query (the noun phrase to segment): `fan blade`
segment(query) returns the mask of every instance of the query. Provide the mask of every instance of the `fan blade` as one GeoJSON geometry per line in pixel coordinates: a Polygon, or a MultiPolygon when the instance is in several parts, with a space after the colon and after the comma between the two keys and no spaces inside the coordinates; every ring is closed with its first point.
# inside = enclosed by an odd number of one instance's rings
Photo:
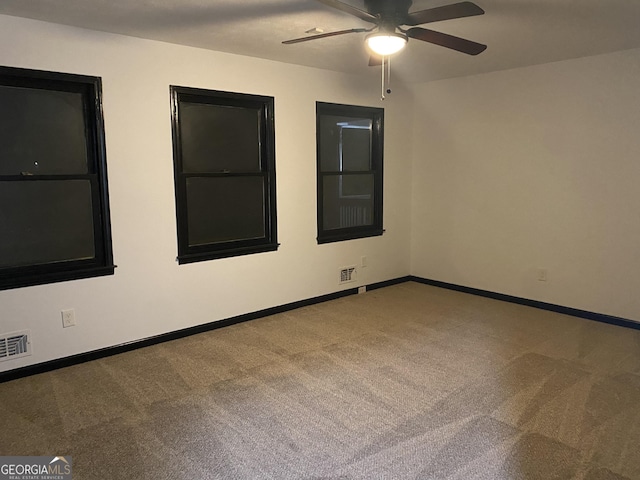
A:
{"type": "Polygon", "coordinates": [[[429,9],[407,14],[406,21],[402,24],[412,26],[435,22],[472,16],[481,15],[485,13],[483,9],[471,2],[466,1],[458,3],[429,9]]]}
{"type": "Polygon", "coordinates": [[[405,32],[408,37],[413,38],[448,48],[471,55],[477,55],[485,50],[488,46],[471,41],[439,32],[418,27],[414,27],[405,32]]]}
{"type": "Polygon", "coordinates": [[[377,23],[378,19],[377,17],[365,11],[352,6],[337,0],[317,0],[317,1],[326,5],[342,11],[357,17],[365,21],[372,23],[377,23]]]}
{"type": "Polygon", "coordinates": [[[370,55],[369,60],[368,66],[380,66],[382,63],[382,57],[375,55],[370,55]]]}
{"type": "Polygon", "coordinates": [[[317,39],[335,36],[352,33],[359,33],[369,31],[369,29],[361,28],[351,29],[338,31],[319,34],[295,39],[288,40],[281,42],[284,44],[292,44],[304,42],[317,39]]]}

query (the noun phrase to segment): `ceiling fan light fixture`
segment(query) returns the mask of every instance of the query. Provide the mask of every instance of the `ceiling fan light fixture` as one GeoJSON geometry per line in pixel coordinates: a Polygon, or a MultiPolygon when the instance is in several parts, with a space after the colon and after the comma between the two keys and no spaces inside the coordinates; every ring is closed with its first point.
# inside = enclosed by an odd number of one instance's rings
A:
{"type": "Polygon", "coordinates": [[[400,51],[406,46],[408,39],[406,35],[399,33],[384,31],[373,33],[368,35],[365,40],[367,45],[371,51],[380,56],[387,56],[392,55],[400,51]]]}

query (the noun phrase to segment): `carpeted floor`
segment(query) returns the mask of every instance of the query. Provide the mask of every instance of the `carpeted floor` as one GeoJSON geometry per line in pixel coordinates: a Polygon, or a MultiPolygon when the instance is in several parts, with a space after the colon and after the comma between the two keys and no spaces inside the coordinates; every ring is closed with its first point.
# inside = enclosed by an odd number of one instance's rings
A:
{"type": "Polygon", "coordinates": [[[640,331],[593,322],[410,282],[332,301],[45,374],[0,384],[0,455],[72,455],[75,479],[119,479],[418,479],[609,480],[640,479],[640,331]]]}

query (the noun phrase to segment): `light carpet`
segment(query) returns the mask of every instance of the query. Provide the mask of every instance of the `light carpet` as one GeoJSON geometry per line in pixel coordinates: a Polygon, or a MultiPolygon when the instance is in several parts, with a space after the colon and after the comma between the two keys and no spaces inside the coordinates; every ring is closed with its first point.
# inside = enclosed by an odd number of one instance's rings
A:
{"type": "Polygon", "coordinates": [[[347,297],[39,375],[0,384],[0,455],[71,455],[75,479],[349,479],[528,480],[532,479],[621,480],[640,479],[640,331],[605,324],[410,282],[347,297]]]}

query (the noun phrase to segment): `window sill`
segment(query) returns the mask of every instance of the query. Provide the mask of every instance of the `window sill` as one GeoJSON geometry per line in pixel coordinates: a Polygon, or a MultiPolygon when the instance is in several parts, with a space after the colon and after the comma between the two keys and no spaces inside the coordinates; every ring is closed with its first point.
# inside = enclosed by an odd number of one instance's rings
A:
{"type": "Polygon", "coordinates": [[[95,277],[113,275],[115,272],[116,265],[109,265],[111,266],[98,267],[47,273],[35,273],[27,275],[18,275],[14,274],[10,276],[0,274],[0,290],[4,290],[23,287],[40,285],[95,277]]]}
{"type": "Polygon", "coordinates": [[[265,244],[257,246],[240,247],[216,251],[180,255],[176,258],[179,264],[185,264],[231,257],[274,251],[278,249],[280,243],[274,243],[272,244],[265,244]]]}
{"type": "Polygon", "coordinates": [[[317,244],[323,244],[351,240],[366,238],[377,236],[381,236],[386,231],[383,229],[372,230],[355,232],[336,231],[335,233],[319,235],[317,238],[317,244]]]}

